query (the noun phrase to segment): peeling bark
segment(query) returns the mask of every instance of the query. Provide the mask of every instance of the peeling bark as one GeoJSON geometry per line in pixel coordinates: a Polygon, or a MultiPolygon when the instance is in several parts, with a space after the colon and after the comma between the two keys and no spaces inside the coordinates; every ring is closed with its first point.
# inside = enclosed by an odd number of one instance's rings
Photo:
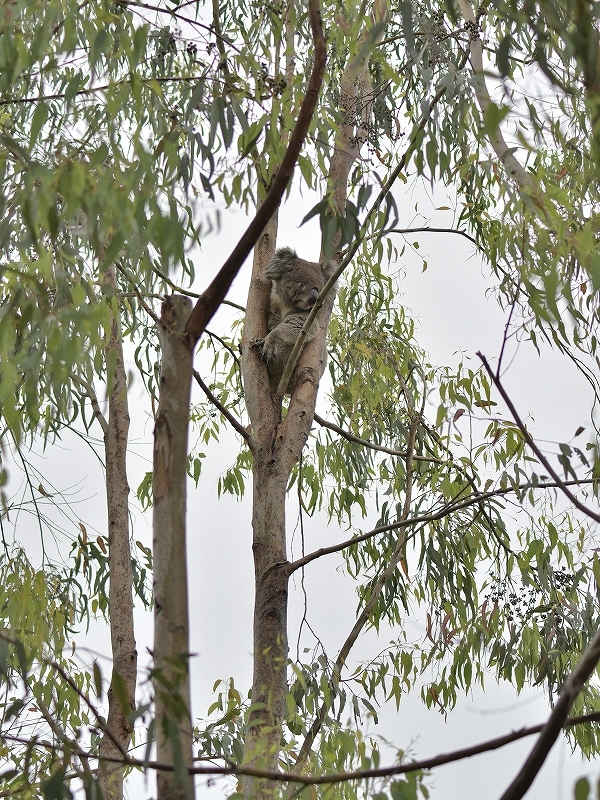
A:
{"type": "MultiPolygon", "coordinates": [[[[120,320],[116,311],[111,323],[111,336],[107,351],[107,361],[112,372],[109,395],[109,416],[104,438],[105,446],[109,560],[109,610],[113,667],[108,697],[109,706],[106,730],[100,744],[99,780],[104,800],[123,800],[123,769],[118,763],[103,761],[102,757],[121,757],[126,754],[132,736],[132,727],[126,716],[134,708],[137,671],[137,655],[134,631],[132,586],[133,582],[130,547],[128,498],[129,492],[126,464],[129,425],[130,421],[127,394],[127,378],[124,365],[120,320]],[[118,695],[125,696],[125,703],[121,704],[118,695]]],[[[113,266],[104,278],[107,284],[117,288],[116,272],[113,266]]]]}
{"type": "Polygon", "coordinates": [[[192,728],[190,706],[189,656],[189,629],[185,519],[186,508],[187,446],[192,373],[193,350],[184,331],[193,306],[189,298],[174,295],[163,300],[160,333],[162,352],[159,405],[154,434],[153,521],[154,575],[154,661],[153,680],[155,693],[157,760],[174,764],[174,772],[158,772],[158,800],[188,800],[194,796],[194,787],[186,768],[192,765],[192,728]]]}

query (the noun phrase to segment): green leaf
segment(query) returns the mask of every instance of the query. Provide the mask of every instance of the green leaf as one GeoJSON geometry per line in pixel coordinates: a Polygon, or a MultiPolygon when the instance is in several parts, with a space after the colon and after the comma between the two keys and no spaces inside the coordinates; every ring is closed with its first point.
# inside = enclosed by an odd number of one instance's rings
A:
{"type": "Polygon", "coordinates": [[[66,767],[61,767],[47,780],[42,782],[41,786],[43,795],[45,800],[64,800],[73,797],[65,781],[66,767]]]}
{"type": "Polygon", "coordinates": [[[93,671],[94,683],[96,695],[98,699],[102,699],[103,693],[103,686],[101,670],[96,660],[93,663],[93,671]]]}
{"type": "Polygon", "coordinates": [[[574,790],[574,800],[588,800],[590,793],[590,785],[589,780],[585,777],[581,777],[583,778],[578,779],[575,785],[574,790]]]}
{"type": "Polygon", "coordinates": [[[398,781],[393,781],[390,788],[392,799],[395,800],[417,800],[417,791],[416,782],[398,781]]]}
{"type": "Polygon", "coordinates": [[[486,135],[494,135],[496,132],[500,124],[506,117],[510,111],[509,106],[499,106],[492,102],[491,102],[484,114],[484,131],[486,135]]]}
{"type": "Polygon", "coordinates": [[[32,118],[29,142],[29,147],[32,148],[36,142],[38,136],[48,117],[48,107],[46,103],[40,101],[36,107],[32,118]]]}

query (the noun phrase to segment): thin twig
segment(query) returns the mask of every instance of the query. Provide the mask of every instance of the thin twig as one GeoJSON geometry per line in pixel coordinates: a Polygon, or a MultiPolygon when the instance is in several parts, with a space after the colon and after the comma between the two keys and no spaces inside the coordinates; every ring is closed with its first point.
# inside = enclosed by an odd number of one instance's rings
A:
{"type": "Polygon", "coordinates": [[[172,17],[204,30],[220,39],[235,50],[238,54],[241,53],[240,49],[230,40],[215,31],[214,27],[203,23],[191,18],[182,15],[178,13],[178,8],[173,9],[163,6],[156,6],[136,0],[116,0],[118,5],[138,7],[153,11],[157,13],[167,14],[172,17]]]}
{"type": "MultiPolygon", "coordinates": [[[[164,273],[155,266],[153,264],[152,270],[166,283],[176,292],[192,298],[200,298],[202,294],[185,289],[179,286],[164,273]]],[[[245,307],[230,300],[224,299],[223,304],[228,305],[245,313],[245,307]]]]}
{"type": "Polygon", "coordinates": [[[127,280],[135,292],[142,307],[158,326],[162,325],[160,318],[146,302],[134,279],[122,265],[117,262],[114,263],[116,267],[127,280]]]}
{"type": "Polygon", "coordinates": [[[520,283],[519,281],[511,306],[508,318],[505,326],[504,331],[500,353],[498,359],[497,375],[500,377],[502,361],[505,349],[509,336],[509,329],[516,306],[518,297],[518,292],[520,287],[520,283]]]}
{"type": "MultiPolygon", "coordinates": [[[[63,99],[67,96],[67,92],[59,92],[47,95],[40,95],[33,97],[9,98],[0,100],[0,107],[10,105],[29,104],[63,99]]],[[[140,84],[167,83],[171,82],[178,83],[184,82],[191,83],[195,83],[205,77],[205,75],[198,76],[187,76],[140,78],[138,79],[140,84]]],[[[84,96],[116,88],[122,85],[132,83],[129,77],[122,80],[80,90],[74,93],[73,97],[84,96]]]]}
{"type": "Polygon", "coordinates": [[[449,228],[428,227],[410,228],[398,229],[400,228],[387,229],[380,233],[376,234],[378,236],[387,235],[392,233],[407,234],[425,232],[454,234],[462,236],[474,244],[478,250],[482,249],[474,237],[462,230],[449,228]]]}
{"type": "Polygon", "coordinates": [[[204,382],[197,370],[193,370],[193,374],[196,381],[211,402],[229,422],[236,431],[247,441],[250,439],[250,435],[246,429],[243,426],[215,396],[204,382]]]}
{"type": "MultiPolygon", "coordinates": [[[[367,448],[402,458],[407,458],[407,452],[398,450],[375,444],[367,440],[361,438],[345,430],[333,423],[326,420],[315,413],[314,420],[320,425],[337,433],[343,438],[350,442],[358,444],[367,448]]],[[[441,459],[417,455],[414,455],[412,460],[417,461],[440,464],[444,463],[441,459]]]]}
{"type": "Polygon", "coordinates": [[[537,445],[518,414],[515,407],[502,385],[498,376],[492,370],[485,356],[479,351],[477,354],[482,361],[492,381],[498,390],[529,447],[531,448],[540,462],[546,469],[561,490],[574,506],[595,521],[600,523],[600,515],[590,509],[577,498],[568,488],[569,482],[562,480],[537,445]]]}

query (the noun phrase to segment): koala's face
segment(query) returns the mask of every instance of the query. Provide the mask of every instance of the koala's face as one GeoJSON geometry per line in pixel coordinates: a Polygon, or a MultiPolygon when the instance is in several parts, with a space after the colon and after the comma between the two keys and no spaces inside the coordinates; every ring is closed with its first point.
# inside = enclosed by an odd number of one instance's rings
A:
{"type": "Polygon", "coordinates": [[[285,247],[277,250],[265,271],[265,277],[272,281],[270,304],[270,313],[282,321],[289,313],[309,311],[314,305],[328,275],[324,274],[319,263],[306,261],[298,257],[295,251],[290,248],[285,247]]]}
{"type": "Polygon", "coordinates": [[[324,285],[324,277],[319,265],[297,259],[292,268],[281,276],[278,282],[278,290],[284,304],[300,311],[310,310],[315,303],[320,292],[324,285]]]}

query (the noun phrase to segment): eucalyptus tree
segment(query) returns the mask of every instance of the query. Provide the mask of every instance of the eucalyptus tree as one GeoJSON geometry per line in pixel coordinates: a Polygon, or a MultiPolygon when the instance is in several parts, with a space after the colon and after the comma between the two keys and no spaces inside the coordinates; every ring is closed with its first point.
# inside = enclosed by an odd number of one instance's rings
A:
{"type": "MultiPolygon", "coordinates": [[[[10,793],[59,798],[76,777],[92,797],[98,780],[106,797],[121,797],[124,765],[159,771],[159,798],[191,796],[194,773],[243,775],[237,796],[263,798],[283,793],[313,795],[418,797],[427,793],[425,769],[401,764],[369,775],[380,759],[377,742],[362,733],[360,714],[420,686],[425,705],[449,712],[461,691],[490,679],[546,686],[564,713],[596,714],[599,698],[594,681],[581,693],[582,672],[567,680],[598,627],[597,599],[590,586],[600,567],[590,555],[592,510],[585,499],[596,497],[595,438],[584,448],[561,442],[555,467],[539,450],[516,412],[511,420],[494,410],[502,385],[502,352],[495,369],[437,368],[420,349],[388,264],[404,256],[394,236],[418,236],[399,218],[395,196],[414,181],[442,181],[464,202],[454,230],[470,236],[498,276],[499,298],[536,346],[542,336],[582,368],[597,393],[597,171],[593,8],[511,3],[494,8],[395,0],[352,3],[248,2],[166,5],[118,0],[114,3],[8,3],[2,10],[0,127],[3,199],[0,388],[5,441],[25,458],[25,445],[42,441],[50,447],[69,426],[87,434],[98,423],[105,438],[109,539],[92,542],[83,526],[70,561],[32,566],[20,549],[5,551],[4,583],[23,595],[4,604],[2,674],[21,699],[5,702],[4,755],[16,768],[1,777],[10,793]],[[185,569],[185,467],[198,480],[210,479],[210,467],[187,449],[188,398],[197,342],[216,348],[210,384],[195,374],[207,400],[193,407],[191,417],[201,438],[217,437],[226,423],[240,435],[240,453],[219,486],[239,495],[252,480],[255,564],[254,679],[248,704],[233,687],[215,702],[221,720],[195,728],[190,708],[185,569]],[[135,705],[135,648],[130,597],[146,601],[143,566],[130,556],[125,458],[128,418],[122,340],[131,341],[156,422],[154,471],[156,716],[147,733],[158,742],[158,764],[128,755],[132,725],[149,711],[135,705]],[[276,248],[280,201],[297,157],[296,183],[321,197],[305,216],[319,216],[323,240],[307,257],[336,260],[338,273],[314,308],[320,333],[292,357],[281,385],[292,390],[273,394],[255,344],[266,332],[270,289],[263,273],[276,248]],[[295,662],[288,653],[287,600],[290,576],[333,552],[342,553],[359,595],[356,620],[337,656],[295,662]],[[106,723],[101,714],[102,676],[97,668],[74,670],[63,650],[73,628],[89,614],[88,593],[110,617],[114,662],[106,723]],[[212,232],[218,204],[244,208],[254,220],[214,282],[195,269],[192,248],[212,232]],[[285,509],[291,487],[300,497],[301,515],[320,512],[353,531],[351,537],[290,562],[285,509]],[[254,261],[240,344],[235,330],[204,331],[254,242],[254,261]],[[346,678],[353,648],[363,631],[386,625],[400,632],[394,644],[346,678]],[[489,419],[466,447],[452,422],[481,413],[489,419]],[[402,627],[416,606],[427,618],[427,636],[409,643],[402,627]],[[327,420],[313,413],[328,350],[327,420]],[[505,499],[524,507],[517,531],[506,526],[505,499]],[[181,282],[203,290],[194,307],[177,295],[181,282]],[[51,601],[42,614],[28,587],[34,581],[51,601]],[[582,517],[555,501],[551,489],[565,490],[582,517]],[[46,739],[31,738],[26,713],[35,713],[46,739]],[[105,421],[97,394],[104,384],[111,399],[105,421]],[[365,530],[362,520],[375,509],[376,521],[365,530]],[[158,374],[159,333],[165,358],[158,374]],[[588,36],[584,58],[576,36],[588,36]],[[194,767],[194,756],[218,765],[194,767]],[[174,291],[158,312],[159,296],[174,291]]],[[[597,733],[589,720],[569,728],[574,741],[587,755],[598,751],[597,733]]],[[[150,478],[140,486],[139,498],[150,503],[150,478]]]]}

